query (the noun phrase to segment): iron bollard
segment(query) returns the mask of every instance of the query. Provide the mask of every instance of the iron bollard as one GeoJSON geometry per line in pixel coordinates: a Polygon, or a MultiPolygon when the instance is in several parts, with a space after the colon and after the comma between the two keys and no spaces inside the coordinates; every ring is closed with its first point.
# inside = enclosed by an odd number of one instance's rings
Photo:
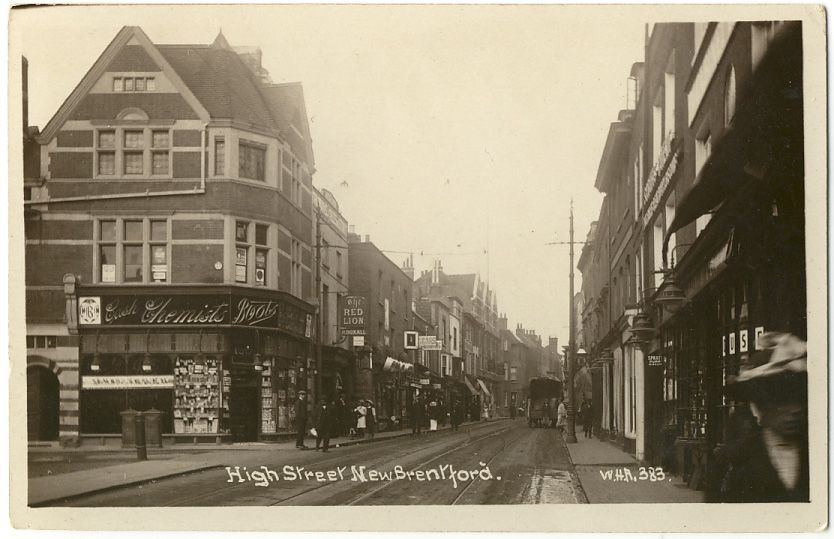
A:
{"type": "Polygon", "coordinates": [[[139,412],[136,414],[135,425],[136,432],[135,439],[135,443],[137,454],[137,460],[147,460],[146,436],[145,431],[145,418],[143,412],[139,412]]]}

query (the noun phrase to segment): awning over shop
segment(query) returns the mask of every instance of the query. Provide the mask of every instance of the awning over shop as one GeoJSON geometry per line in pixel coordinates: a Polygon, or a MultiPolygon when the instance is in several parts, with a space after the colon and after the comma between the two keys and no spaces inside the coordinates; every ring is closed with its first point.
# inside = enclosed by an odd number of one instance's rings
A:
{"type": "Polygon", "coordinates": [[[473,385],[469,380],[467,376],[464,380],[465,384],[470,392],[471,395],[476,395],[480,394],[478,392],[473,385]]]}
{"type": "Polygon", "coordinates": [[[484,382],[480,379],[477,380],[477,381],[481,389],[485,395],[491,397],[491,395],[484,382]]]}
{"type": "Polygon", "coordinates": [[[785,30],[773,42],[747,86],[750,90],[740,99],[732,127],[728,128],[713,147],[713,153],[699,174],[690,190],[677,205],[674,219],[667,229],[662,250],[663,260],[666,267],[668,244],[671,234],[712,210],[733,196],[744,185],[752,181],[763,182],[767,169],[786,159],[785,152],[796,152],[795,148],[802,148],[803,127],[802,118],[802,39],[800,23],[786,23],[785,30]]]}

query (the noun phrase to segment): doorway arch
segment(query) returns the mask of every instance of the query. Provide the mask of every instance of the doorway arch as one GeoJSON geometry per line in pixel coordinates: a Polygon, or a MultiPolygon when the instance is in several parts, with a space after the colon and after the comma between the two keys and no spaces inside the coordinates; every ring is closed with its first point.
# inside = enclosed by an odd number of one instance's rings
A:
{"type": "Polygon", "coordinates": [[[59,419],[60,385],[58,378],[58,369],[51,360],[44,361],[30,361],[27,367],[27,432],[29,441],[54,441],[59,439],[59,419]]]}

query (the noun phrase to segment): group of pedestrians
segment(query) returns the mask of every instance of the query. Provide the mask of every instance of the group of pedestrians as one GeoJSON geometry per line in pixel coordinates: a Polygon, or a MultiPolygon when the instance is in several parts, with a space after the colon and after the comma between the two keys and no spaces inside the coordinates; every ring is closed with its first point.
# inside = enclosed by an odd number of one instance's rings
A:
{"type": "Polygon", "coordinates": [[[306,391],[299,391],[294,407],[295,426],[297,434],[296,439],[296,448],[305,450],[304,439],[309,431],[316,439],[316,450],[322,449],[326,453],[329,449],[331,437],[346,436],[365,438],[366,434],[373,440],[376,431],[377,423],[376,409],[373,402],[366,399],[355,401],[355,405],[351,408],[347,404],[344,397],[340,395],[338,399],[322,398],[314,409],[308,430],[308,412],[306,391]]]}

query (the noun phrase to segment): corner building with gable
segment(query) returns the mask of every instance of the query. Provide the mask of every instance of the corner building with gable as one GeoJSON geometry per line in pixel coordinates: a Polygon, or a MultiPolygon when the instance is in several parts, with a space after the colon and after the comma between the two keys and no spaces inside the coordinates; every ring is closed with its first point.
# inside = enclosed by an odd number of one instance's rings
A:
{"type": "Polygon", "coordinates": [[[315,166],[301,83],[273,84],[262,65],[260,48],[230,46],[221,33],[211,45],[161,45],[153,43],[138,26],[122,28],[38,136],[41,178],[25,180],[27,367],[29,387],[30,440],[107,444],[121,437],[123,410],[158,410],[163,441],[213,442],[268,439],[292,428],[292,405],[299,391],[312,386],[312,342],[315,330],[312,282],[313,180],[315,166]]]}

